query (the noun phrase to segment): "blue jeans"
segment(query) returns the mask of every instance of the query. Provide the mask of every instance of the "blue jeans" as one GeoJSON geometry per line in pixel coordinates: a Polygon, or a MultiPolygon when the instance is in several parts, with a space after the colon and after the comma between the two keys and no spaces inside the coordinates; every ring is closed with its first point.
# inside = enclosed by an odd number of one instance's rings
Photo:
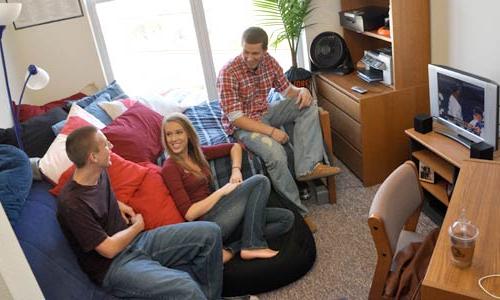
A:
{"type": "Polygon", "coordinates": [[[254,175],[244,181],[231,193],[221,198],[210,211],[200,218],[202,221],[211,221],[217,223],[221,229],[223,242],[228,239],[241,222],[243,226],[241,239],[224,246],[228,249],[235,253],[243,249],[249,249],[268,248],[267,243],[265,238],[272,238],[280,235],[290,230],[294,222],[294,216],[291,211],[283,208],[266,208],[270,192],[270,183],[268,178],[262,175],[254,175]]]}
{"type": "Polygon", "coordinates": [[[222,291],[222,249],[220,231],[218,226],[209,222],[191,222],[161,227],[142,233],[114,259],[103,281],[103,287],[117,297],[135,299],[219,299],[222,291]]]}
{"type": "MultiPolygon", "coordinates": [[[[316,164],[324,159],[325,156],[323,144],[323,140],[319,121],[317,104],[314,102],[307,108],[299,109],[294,99],[287,99],[277,103],[269,108],[268,112],[261,119],[262,122],[274,127],[279,128],[287,123],[294,122],[293,138],[293,146],[295,174],[299,177],[310,173],[316,164]]],[[[302,215],[307,214],[308,210],[301,202],[297,185],[288,167],[286,152],[282,145],[266,135],[258,133],[238,129],[234,132],[234,136],[240,141],[250,150],[262,158],[265,164],[273,185],[277,191],[294,204],[302,215]]]]}

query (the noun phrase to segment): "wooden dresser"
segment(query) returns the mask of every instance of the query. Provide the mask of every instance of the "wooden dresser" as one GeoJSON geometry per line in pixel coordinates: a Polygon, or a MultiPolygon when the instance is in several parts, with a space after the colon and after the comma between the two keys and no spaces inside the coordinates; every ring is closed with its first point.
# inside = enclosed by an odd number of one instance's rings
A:
{"type": "Polygon", "coordinates": [[[318,94],[318,102],[321,107],[329,112],[332,132],[334,154],[341,160],[362,180],[364,185],[367,186],[382,182],[395,168],[408,158],[408,143],[404,133],[405,129],[413,126],[413,118],[417,113],[428,112],[428,88],[426,84],[404,89],[395,89],[379,84],[369,84],[359,79],[354,73],[343,76],[328,74],[319,74],[315,77],[318,94]],[[368,90],[366,94],[361,95],[350,90],[353,85],[361,86],[368,90]]]}

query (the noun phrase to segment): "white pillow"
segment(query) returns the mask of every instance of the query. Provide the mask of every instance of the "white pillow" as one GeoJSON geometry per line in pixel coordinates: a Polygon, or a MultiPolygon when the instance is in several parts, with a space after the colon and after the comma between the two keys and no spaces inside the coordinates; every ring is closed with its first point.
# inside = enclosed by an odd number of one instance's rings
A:
{"type": "Polygon", "coordinates": [[[140,96],[136,97],[141,103],[162,115],[165,116],[170,113],[179,112],[181,113],[189,107],[185,106],[182,102],[182,98],[170,97],[165,97],[158,94],[149,94],[151,95],[140,96]]]}
{"type": "Polygon", "coordinates": [[[135,104],[138,100],[130,99],[122,99],[118,100],[107,102],[104,101],[99,103],[98,104],[109,116],[112,120],[114,120],[135,104]]]}
{"type": "Polygon", "coordinates": [[[92,125],[100,129],[104,128],[106,124],[104,124],[96,118],[76,104],[73,104],[66,120],[66,124],[51,145],[44,156],[40,159],[39,166],[41,172],[54,183],[57,184],[62,173],[68,169],[72,164],[67,155],[65,147],[67,136],[75,129],[88,125],[92,125]]]}

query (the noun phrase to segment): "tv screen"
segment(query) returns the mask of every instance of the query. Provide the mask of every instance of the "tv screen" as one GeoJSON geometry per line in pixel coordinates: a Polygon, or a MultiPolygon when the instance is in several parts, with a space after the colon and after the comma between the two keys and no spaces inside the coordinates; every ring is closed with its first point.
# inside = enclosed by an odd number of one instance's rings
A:
{"type": "Polygon", "coordinates": [[[439,132],[455,139],[468,147],[473,143],[485,142],[497,148],[498,130],[498,96],[499,92],[498,84],[490,80],[465,72],[444,66],[429,64],[429,92],[431,113],[437,123],[445,126],[435,126],[435,131],[439,132]]]}
{"type": "Polygon", "coordinates": [[[439,116],[452,122],[458,126],[478,136],[482,136],[485,122],[484,115],[484,88],[478,86],[440,73],[437,76],[439,108],[439,116]]]}

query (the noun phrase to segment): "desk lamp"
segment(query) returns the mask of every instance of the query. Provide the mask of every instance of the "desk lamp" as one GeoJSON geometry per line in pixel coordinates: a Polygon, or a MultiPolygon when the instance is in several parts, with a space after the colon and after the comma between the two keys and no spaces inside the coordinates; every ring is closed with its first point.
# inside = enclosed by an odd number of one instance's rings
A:
{"type": "Polygon", "coordinates": [[[44,88],[49,83],[49,77],[46,71],[34,65],[29,65],[27,72],[25,81],[19,98],[17,110],[12,99],[12,95],[10,89],[2,41],[3,33],[7,25],[11,23],[19,16],[22,5],[21,3],[0,3],[0,49],[3,67],[4,77],[8,100],[12,116],[17,143],[20,149],[24,149],[21,137],[21,128],[19,122],[19,114],[20,106],[26,87],[35,90],[44,88]]]}

